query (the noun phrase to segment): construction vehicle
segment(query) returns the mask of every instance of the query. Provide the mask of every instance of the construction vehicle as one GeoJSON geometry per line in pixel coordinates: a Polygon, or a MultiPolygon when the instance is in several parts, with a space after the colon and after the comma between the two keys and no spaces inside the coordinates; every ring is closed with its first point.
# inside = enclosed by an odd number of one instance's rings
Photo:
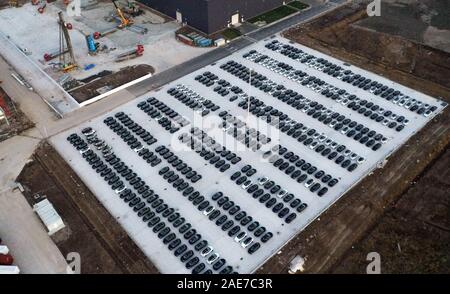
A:
{"type": "Polygon", "coordinates": [[[124,28],[129,26],[133,24],[133,21],[130,19],[126,18],[120,7],[117,5],[116,0],[112,0],[112,2],[114,5],[115,9],[117,13],[117,15],[120,19],[120,23],[121,22],[118,26],[120,28],[124,28]]]}
{"type": "Polygon", "coordinates": [[[134,48],[130,50],[118,55],[115,60],[116,62],[120,62],[126,60],[132,59],[143,55],[144,50],[144,46],[142,45],[137,45],[136,48],[134,48]]]}
{"type": "Polygon", "coordinates": [[[136,17],[144,13],[144,12],[135,1],[131,0],[127,0],[127,2],[126,6],[123,7],[123,12],[133,17],[136,17]]]}
{"type": "Polygon", "coordinates": [[[62,11],[58,12],[59,22],[59,26],[60,30],[59,37],[60,46],[59,51],[59,61],[61,69],[66,72],[76,68],[77,66],[74,55],[70,37],[68,30],[68,27],[73,27],[64,21],[64,20],[62,11]]]}
{"type": "Polygon", "coordinates": [[[59,65],[62,70],[67,71],[72,69],[76,66],[70,38],[68,30],[72,29],[72,24],[64,21],[62,14],[62,12],[57,13],[59,17],[59,21],[58,21],[60,29],[59,42],[59,49],[49,53],[45,53],[43,57],[46,62],[54,59],[58,57],[61,59],[59,65]],[[67,61],[66,55],[69,53],[70,57],[67,61]]]}

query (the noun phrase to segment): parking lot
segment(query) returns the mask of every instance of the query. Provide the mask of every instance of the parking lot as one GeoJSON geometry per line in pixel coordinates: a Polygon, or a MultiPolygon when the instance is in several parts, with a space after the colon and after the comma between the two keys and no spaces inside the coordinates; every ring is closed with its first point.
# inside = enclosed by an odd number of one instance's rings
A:
{"type": "Polygon", "coordinates": [[[219,272],[251,273],[359,181],[368,174],[445,107],[441,101],[297,44],[289,44],[288,40],[278,37],[259,42],[220,61],[177,80],[124,105],[107,114],[53,137],[51,141],[58,151],[162,273],[219,272]]]}

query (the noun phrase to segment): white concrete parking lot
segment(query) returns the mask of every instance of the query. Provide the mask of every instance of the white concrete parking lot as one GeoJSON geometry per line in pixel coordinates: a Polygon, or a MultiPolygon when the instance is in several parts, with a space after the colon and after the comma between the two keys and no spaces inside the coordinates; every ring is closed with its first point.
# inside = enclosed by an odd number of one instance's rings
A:
{"type": "MultiPolygon", "coordinates": [[[[75,132],[85,139],[80,130],[89,126],[96,130],[97,137],[113,148],[114,153],[171,207],[183,217],[214,249],[227,263],[219,271],[230,265],[238,273],[249,273],[253,272],[346,192],[374,169],[445,107],[440,101],[376,75],[299,45],[291,45],[306,52],[388,86],[436,109],[430,115],[419,114],[327,74],[264,46],[273,40],[266,40],[257,43],[216,63],[184,77],[117,108],[113,111],[55,136],[51,140],[55,147],[103,204],[119,222],[143,251],[162,273],[188,273],[192,271],[177,257],[167,247],[137,214],[111,188],[66,139],[71,134],[75,132]],[[224,215],[233,220],[233,226],[240,222],[234,219],[238,213],[231,216],[210,197],[219,190],[250,216],[252,221],[239,227],[254,239],[251,245],[245,248],[228,235],[229,229],[225,231],[209,218],[158,173],[165,165],[176,171],[169,162],[155,151],[157,146],[164,145],[175,151],[179,135],[190,131],[199,114],[166,91],[181,84],[220,107],[204,117],[216,116],[224,110],[250,124],[246,119],[247,109],[237,106],[247,95],[257,97],[266,106],[272,106],[288,116],[291,121],[281,118],[292,130],[279,132],[279,143],[276,139],[255,151],[250,150],[235,152],[242,160],[222,172],[207,160],[194,151],[185,151],[174,152],[181,160],[203,177],[194,184],[177,172],[183,179],[224,215]],[[355,95],[397,115],[397,117],[387,116],[379,122],[348,107],[344,99],[330,99],[291,77],[284,71],[270,69],[269,62],[264,66],[254,59],[262,55],[267,55],[266,59],[286,63],[310,76],[314,75],[326,83],[345,90],[348,96],[355,95]],[[247,178],[255,184],[260,177],[267,177],[309,206],[300,212],[290,206],[292,200],[285,200],[258,185],[257,190],[261,189],[289,209],[288,216],[295,212],[296,218],[290,223],[285,222],[286,216],[280,217],[272,210],[276,205],[266,207],[267,200],[262,204],[261,195],[255,198],[229,177],[249,163],[257,172],[247,178]],[[122,111],[158,140],[149,146],[135,134],[131,132],[143,146],[154,152],[163,161],[153,167],[128,146],[120,137],[103,122],[108,116],[112,116],[122,111]],[[299,110],[301,103],[307,104],[315,101],[322,104],[321,114],[331,117],[336,112],[363,126],[386,139],[375,152],[372,147],[381,140],[375,142],[369,147],[347,135],[351,128],[344,132],[333,127],[320,121],[320,117],[307,112],[313,108],[299,110]],[[299,104],[285,103],[273,96],[275,89],[265,92],[236,77],[237,71],[230,73],[222,66],[230,61],[237,62],[264,76],[273,83],[297,92],[299,104]],[[136,106],[150,97],[155,97],[192,123],[171,134],[155,120],[136,106]],[[262,158],[267,149],[278,143],[288,149],[276,164],[279,168],[262,158]],[[254,220],[266,228],[266,232],[273,232],[273,237],[265,243],[247,228],[254,220]],[[207,71],[218,77],[209,88],[197,80],[207,71]],[[328,155],[337,150],[326,145],[327,139],[346,147],[334,158],[329,160],[328,155]],[[220,78],[231,83],[225,87],[229,93],[223,96],[214,91],[220,78]],[[331,187],[322,181],[324,176],[316,173],[321,170],[339,182],[331,187]],[[307,177],[303,183],[291,177],[294,167],[307,177]],[[321,185],[314,193],[304,185],[309,178],[321,185]],[[229,99],[236,94],[230,91],[231,86],[238,86],[242,91],[234,102],[229,99]],[[262,245],[255,253],[249,254],[247,250],[256,242],[262,245]],[[307,170],[301,170],[305,165],[294,166],[302,159],[312,165],[307,170]],[[331,150],[326,156],[316,151],[320,145],[331,150]],[[282,157],[290,152],[300,156],[295,160],[291,155],[292,161],[282,157]],[[400,117],[405,118],[390,129],[388,124],[400,117]],[[321,198],[317,192],[325,186],[328,190],[321,198]],[[318,145],[304,144],[308,137],[318,145]],[[350,172],[347,168],[355,162],[357,168],[350,172]],[[313,128],[318,135],[306,135],[313,128]],[[345,158],[338,164],[336,160],[341,154],[345,158]],[[394,130],[399,125],[405,125],[401,131],[394,130]],[[251,56],[242,56],[255,49],[251,56]],[[295,123],[302,123],[301,127],[295,128],[295,123]],[[297,140],[305,133],[303,141],[297,140]],[[341,166],[348,159],[348,166],[341,166]],[[365,159],[356,163],[358,157],[365,159]]],[[[193,250],[197,243],[190,245],[176,227],[161,216],[166,224],[188,248],[193,250]]],[[[219,143],[224,137],[224,131],[204,130],[219,143]]],[[[278,133],[262,121],[261,134],[278,133]]],[[[207,266],[204,270],[213,268],[197,250],[194,255],[207,266]]],[[[230,148],[237,141],[228,132],[225,145],[230,148]]],[[[158,107],[164,111],[163,106],[153,103],[154,113],[158,107]]],[[[288,40],[277,37],[280,42],[288,44],[288,40]]],[[[130,188],[130,184],[121,176],[121,180],[130,188]]],[[[383,115],[382,110],[371,111],[383,115]]],[[[91,145],[96,154],[101,153],[91,145]]],[[[175,125],[175,120],[169,119],[175,125]]]]}

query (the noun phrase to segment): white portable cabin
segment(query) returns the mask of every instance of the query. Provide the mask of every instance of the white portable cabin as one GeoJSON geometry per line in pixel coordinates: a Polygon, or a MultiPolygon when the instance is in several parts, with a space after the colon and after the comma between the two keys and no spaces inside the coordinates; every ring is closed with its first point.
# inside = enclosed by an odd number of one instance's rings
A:
{"type": "Polygon", "coordinates": [[[61,229],[65,227],[65,226],[61,218],[52,205],[48,199],[44,199],[33,206],[33,209],[38,215],[44,224],[47,228],[49,235],[52,235],[61,229]]]}

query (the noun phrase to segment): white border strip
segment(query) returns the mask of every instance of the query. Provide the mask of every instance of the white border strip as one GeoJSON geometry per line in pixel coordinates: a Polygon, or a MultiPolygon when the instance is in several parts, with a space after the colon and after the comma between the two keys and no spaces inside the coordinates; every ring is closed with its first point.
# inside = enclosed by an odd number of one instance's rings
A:
{"type": "Polygon", "coordinates": [[[107,92],[87,100],[81,103],[79,103],[80,107],[84,107],[85,106],[93,103],[106,97],[124,89],[138,83],[147,79],[153,76],[151,73],[146,75],[127,83],[115,88],[107,92]]]}

